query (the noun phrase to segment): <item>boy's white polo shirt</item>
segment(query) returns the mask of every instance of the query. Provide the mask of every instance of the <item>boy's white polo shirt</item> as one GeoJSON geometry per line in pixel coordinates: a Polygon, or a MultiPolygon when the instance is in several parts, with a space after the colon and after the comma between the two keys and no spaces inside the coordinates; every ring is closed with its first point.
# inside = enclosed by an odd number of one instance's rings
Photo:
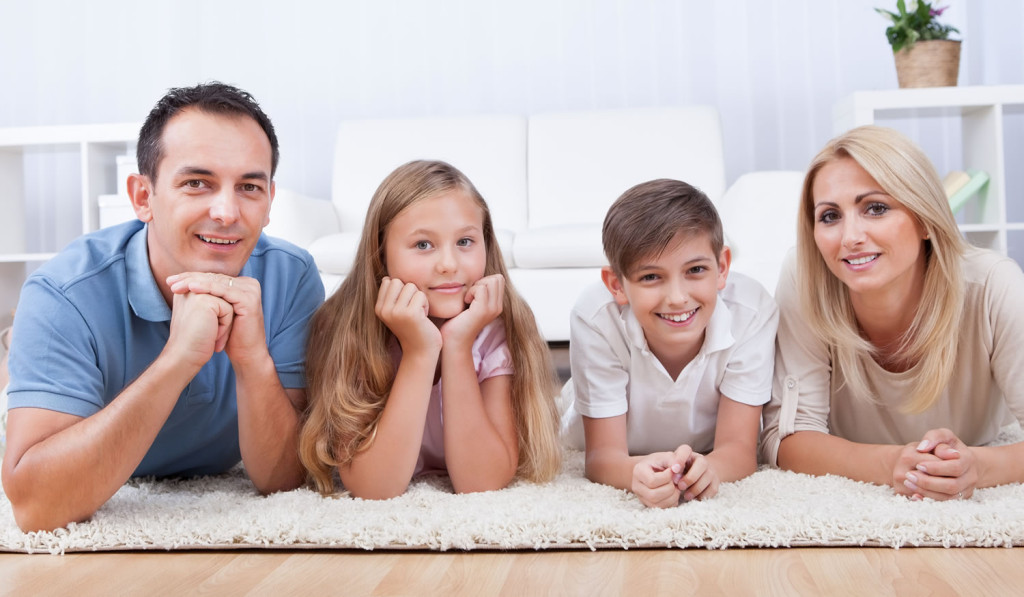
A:
{"type": "Polygon", "coordinates": [[[770,400],[778,310],[773,298],[756,281],[733,271],[719,295],[700,350],[674,381],[648,346],[642,328],[628,304],[620,307],[600,281],[584,290],[572,311],[570,326],[570,360],[572,377],[563,387],[561,401],[568,408],[563,416],[562,433],[567,444],[578,449],[584,448],[581,414],[595,419],[627,414],[628,449],[634,455],[673,450],[683,443],[702,453],[712,451],[720,394],[743,404],[762,405],[770,400]]]}

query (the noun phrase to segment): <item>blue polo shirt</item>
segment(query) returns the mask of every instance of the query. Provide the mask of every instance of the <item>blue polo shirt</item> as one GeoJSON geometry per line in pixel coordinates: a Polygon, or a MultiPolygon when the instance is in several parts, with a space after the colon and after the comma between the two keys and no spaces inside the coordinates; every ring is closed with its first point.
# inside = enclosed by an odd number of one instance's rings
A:
{"type": "MultiPolygon", "coordinates": [[[[169,337],[171,311],[160,292],[149,265],[146,225],[136,220],[80,237],[28,277],[22,289],[12,337],[17,338],[10,354],[9,408],[37,407],[87,418],[102,409],[151,364],[163,349],[169,337]]],[[[185,476],[219,473],[240,462],[235,375],[227,353],[219,352],[203,367],[182,392],[174,408],[134,475],[185,476]]],[[[270,353],[284,388],[305,388],[304,355],[309,319],[324,299],[324,288],[310,254],[287,242],[262,235],[240,274],[260,281],[266,336],[270,353]]]]}

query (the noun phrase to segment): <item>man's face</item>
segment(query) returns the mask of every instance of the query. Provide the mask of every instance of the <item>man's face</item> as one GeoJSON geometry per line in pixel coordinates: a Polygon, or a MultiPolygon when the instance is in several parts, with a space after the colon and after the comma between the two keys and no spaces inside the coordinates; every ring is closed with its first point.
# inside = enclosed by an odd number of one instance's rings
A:
{"type": "Polygon", "coordinates": [[[172,117],[165,126],[162,138],[162,157],[157,167],[157,178],[155,182],[144,176],[136,176],[129,183],[137,216],[149,224],[148,245],[150,264],[156,280],[168,298],[170,294],[164,282],[167,276],[182,272],[212,272],[236,276],[247,261],[263,229],[269,222],[269,212],[275,188],[271,179],[271,146],[266,134],[254,120],[243,116],[210,114],[190,107],[172,117]]]}

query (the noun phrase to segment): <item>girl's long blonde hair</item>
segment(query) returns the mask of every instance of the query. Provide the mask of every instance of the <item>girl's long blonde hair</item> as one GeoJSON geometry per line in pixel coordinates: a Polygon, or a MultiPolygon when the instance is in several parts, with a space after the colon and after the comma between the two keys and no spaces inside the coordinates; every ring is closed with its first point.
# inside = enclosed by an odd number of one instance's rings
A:
{"type": "Polygon", "coordinates": [[[549,481],[558,472],[561,455],[555,399],[557,383],[548,348],[541,336],[531,309],[512,286],[494,231],[488,205],[465,175],[449,164],[438,161],[413,161],[397,168],[381,183],[370,203],[353,267],[339,289],[314,314],[309,335],[306,367],[308,403],[300,433],[299,454],[311,482],[325,495],[335,492],[334,469],[349,464],[355,455],[372,443],[397,370],[388,349],[393,335],[375,314],[374,307],[382,279],[386,274],[383,245],[390,224],[407,206],[455,189],[466,192],[483,211],[483,234],[486,252],[485,275],[500,274],[506,279],[502,318],[513,365],[511,398],[518,436],[519,456],[517,475],[535,482],[549,481]]]}
{"type": "Polygon", "coordinates": [[[906,207],[920,223],[926,234],[922,249],[926,257],[923,292],[912,323],[903,336],[897,350],[905,363],[917,364],[913,391],[901,409],[910,413],[923,412],[933,405],[946,386],[955,364],[965,291],[962,261],[967,245],[961,236],[938,175],[924,152],[906,137],[894,130],[876,126],[862,126],[851,130],[831,140],[812,161],[803,184],[798,223],[798,280],[803,311],[811,328],[832,350],[834,362],[833,371],[841,370],[854,396],[876,401],[886,398],[876,395],[868,380],[863,362],[878,355],[877,349],[861,335],[847,287],[828,268],[814,240],[815,224],[813,186],[816,176],[825,165],[838,159],[851,158],[875,180],[884,192],[906,207]]]}

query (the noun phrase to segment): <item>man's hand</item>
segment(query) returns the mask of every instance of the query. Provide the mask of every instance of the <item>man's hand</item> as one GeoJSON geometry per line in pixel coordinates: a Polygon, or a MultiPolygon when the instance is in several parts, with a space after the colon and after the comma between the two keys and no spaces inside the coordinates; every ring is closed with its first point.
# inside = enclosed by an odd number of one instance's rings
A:
{"type": "Polygon", "coordinates": [[[169,338],[164,352],[173,355],[197,371],[207,363],[215,352],[223,350],[229,339],[234,318],[234,311],[231,305],[219,298],[211,295],[197,294],[174,294],[169,338]]]}
{"type": "Polygon", "coordinates": [[[167,282],[175,296],[175,306],[179,295],[204,295],[217,298],[228,305],[233,313],[223,334],[219,330],[217,350],[225,350],[235,367],[243,367],[247,364],[258,362],[266,357],[267,353],[260,284],[256,279],[245,277],[232,277],[221,274],[207,273],[185,272],[167,278],[167,282]]]}

